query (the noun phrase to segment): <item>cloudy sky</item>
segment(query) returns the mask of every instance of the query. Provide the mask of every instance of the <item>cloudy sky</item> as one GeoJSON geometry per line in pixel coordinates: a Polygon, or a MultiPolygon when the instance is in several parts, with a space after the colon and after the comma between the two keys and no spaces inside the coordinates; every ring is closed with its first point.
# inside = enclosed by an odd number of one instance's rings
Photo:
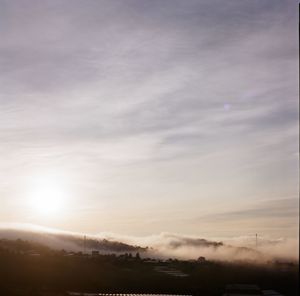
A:
{"type": "Polygon", "coordinates": [[[250,235],[255,233],[275,237],[296,237],[298,232],[298,30],[297,1],[281,0],[159,0],[84,0],[0,0],[0,223],[28,223],[74,231],[93,233],[107,231],[130,235],[148,235],[165,231],[211,237],[250,235]],[[64,207],[51,215],[44,215],[37,210],[49,205],[58,199],[64,207]]]}

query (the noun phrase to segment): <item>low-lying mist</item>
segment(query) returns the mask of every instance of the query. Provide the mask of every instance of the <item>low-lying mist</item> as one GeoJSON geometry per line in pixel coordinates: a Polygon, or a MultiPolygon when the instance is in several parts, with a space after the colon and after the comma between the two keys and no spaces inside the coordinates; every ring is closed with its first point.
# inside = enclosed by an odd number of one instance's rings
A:
{"type": "Polygon", "coordinates": [[[96,235],[87,235],[84,244],[84,234],[56,230],[30,225],[0,225],[0,239],[20,239],[39,243],[54,249],[77,252],[86,250],[88,252],[93,250],[97,250],[101,253],[105,254],[109,253],[140,252],[142,257],[169,258],[186,259],[184,260],[196,259],[202,256],[209,260],[228,261],[245,261],[255,263],[263,263],[275,260],[294,261],[298,262],[299,258],[298,254],[299,244],[299,239],[287,239],[281,238],[275,239],[271,239],[264,237],[259,237],[256,245],[255,236],[215,239],[206,239],[195,236],[188,236],[170,233],[163,233],[155,235],[141,237],[125,236],[109,233],[100,233],[96,235]]]}
{"type": "Polygon", "coordinates": [[[259,237],[256,245],[256,240],[255,236],[250,237],[240,237],[217,239],[206,239],[195,236],[188,236],[171,233],[162,233],[158,235],[154,235],[145,237],[133,237],[119,236],[112,234],[104,234],[102,233],[98,236],[113,240],[117,240],[125,242],[129,244],[137,244],[141,246],[147,246],[152,248],[147,252],[156,257],[165,257],[163,258],[175,257],[179,259],[195,259],[202,256],[212,260],[229,261],[246,261],[260,263],[274,260],[293,261],[299,261],[298,253],[299,245],[298,239],[283,239],[285,238],[272,239],[265,237],[259,237]]]}

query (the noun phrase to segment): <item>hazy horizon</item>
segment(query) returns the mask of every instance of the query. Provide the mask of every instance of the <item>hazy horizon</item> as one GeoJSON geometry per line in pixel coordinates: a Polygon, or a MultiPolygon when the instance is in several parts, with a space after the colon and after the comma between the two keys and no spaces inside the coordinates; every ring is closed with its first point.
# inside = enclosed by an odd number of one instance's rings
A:
{"type": "Polygon", "coordinates": [[[56,229],[49,228],[32,225],[0,224],[0,238],[2,242],[9,240],[21,240],[41,244],[48,247],[52,250],[64,250],[68,252],[79,252],[90,253],[97,250],[102,254],[124,254],[124,252],[130,252],[134,255],[138,251],[143,258],[157,258],[166,259],[173,258],[187,260],[196,260],[200,255],[205,257],[206,259],[224,262],[246,262],[259,265],[278,261],[299,262],[299,243],[298,239],[285,239],[287,238],[274,239],[270,237],[257,236],[245,236],[225,238],[212,238],[208,239],[203,237],[164,232],[145,236],[131,236],[105,232],[93,234],[63,231],[56,229]],[[91,244],[84,244],[85,239],[91,244]],[[120,247],[120,243],[124,245],[120,247]]]}
{"type": "Polygon", "coordinates": [[[121,236],[146,237],[163,233],[171,233],[208,238],[220,237],[224,238],[251,237],[257,233],[262,237],[298,240],[299,202],[299,157],[298,46],[298,2],[291,0],[227,0],[191,0],[187,1],[105,0],[44,0],[0,0],[0,153],[0,224],[30,224],[82,233],[116,233],[121,236]]]}

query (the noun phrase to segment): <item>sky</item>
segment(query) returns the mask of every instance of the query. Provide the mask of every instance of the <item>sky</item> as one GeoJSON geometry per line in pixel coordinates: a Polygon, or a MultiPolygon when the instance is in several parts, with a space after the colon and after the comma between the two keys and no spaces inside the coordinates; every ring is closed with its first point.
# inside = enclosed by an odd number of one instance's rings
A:
{"type": "Polygon", "coordinates": [[[280,0],[190,0],[186,1],[170,0],[84,0],[0,0],[0,223],[27,223],[67,230],[90,233],[111,232],[126,235],[144,236],[166,232],[207,237],[229,237],[259,234],[264,236],[294,238],[298,236],[299,149],[298,110],[298,1],[280,0]]]}

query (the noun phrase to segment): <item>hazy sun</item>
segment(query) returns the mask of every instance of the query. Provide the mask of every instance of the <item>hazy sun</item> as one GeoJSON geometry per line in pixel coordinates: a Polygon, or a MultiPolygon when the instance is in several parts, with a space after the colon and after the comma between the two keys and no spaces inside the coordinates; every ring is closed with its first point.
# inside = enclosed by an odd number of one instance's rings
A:
{"type": "Polygon", "coordinates": [[[29,196],[30,207],[36,212],[40,214],[49,216],[50,215],[56,215],[64,209],[66,198],[66,194],[62,185],[61,181],[55,178],[51,177],[39,177],[41,178],[36,178],[31,186],[32,188],[30,189],[29,196]]]}

